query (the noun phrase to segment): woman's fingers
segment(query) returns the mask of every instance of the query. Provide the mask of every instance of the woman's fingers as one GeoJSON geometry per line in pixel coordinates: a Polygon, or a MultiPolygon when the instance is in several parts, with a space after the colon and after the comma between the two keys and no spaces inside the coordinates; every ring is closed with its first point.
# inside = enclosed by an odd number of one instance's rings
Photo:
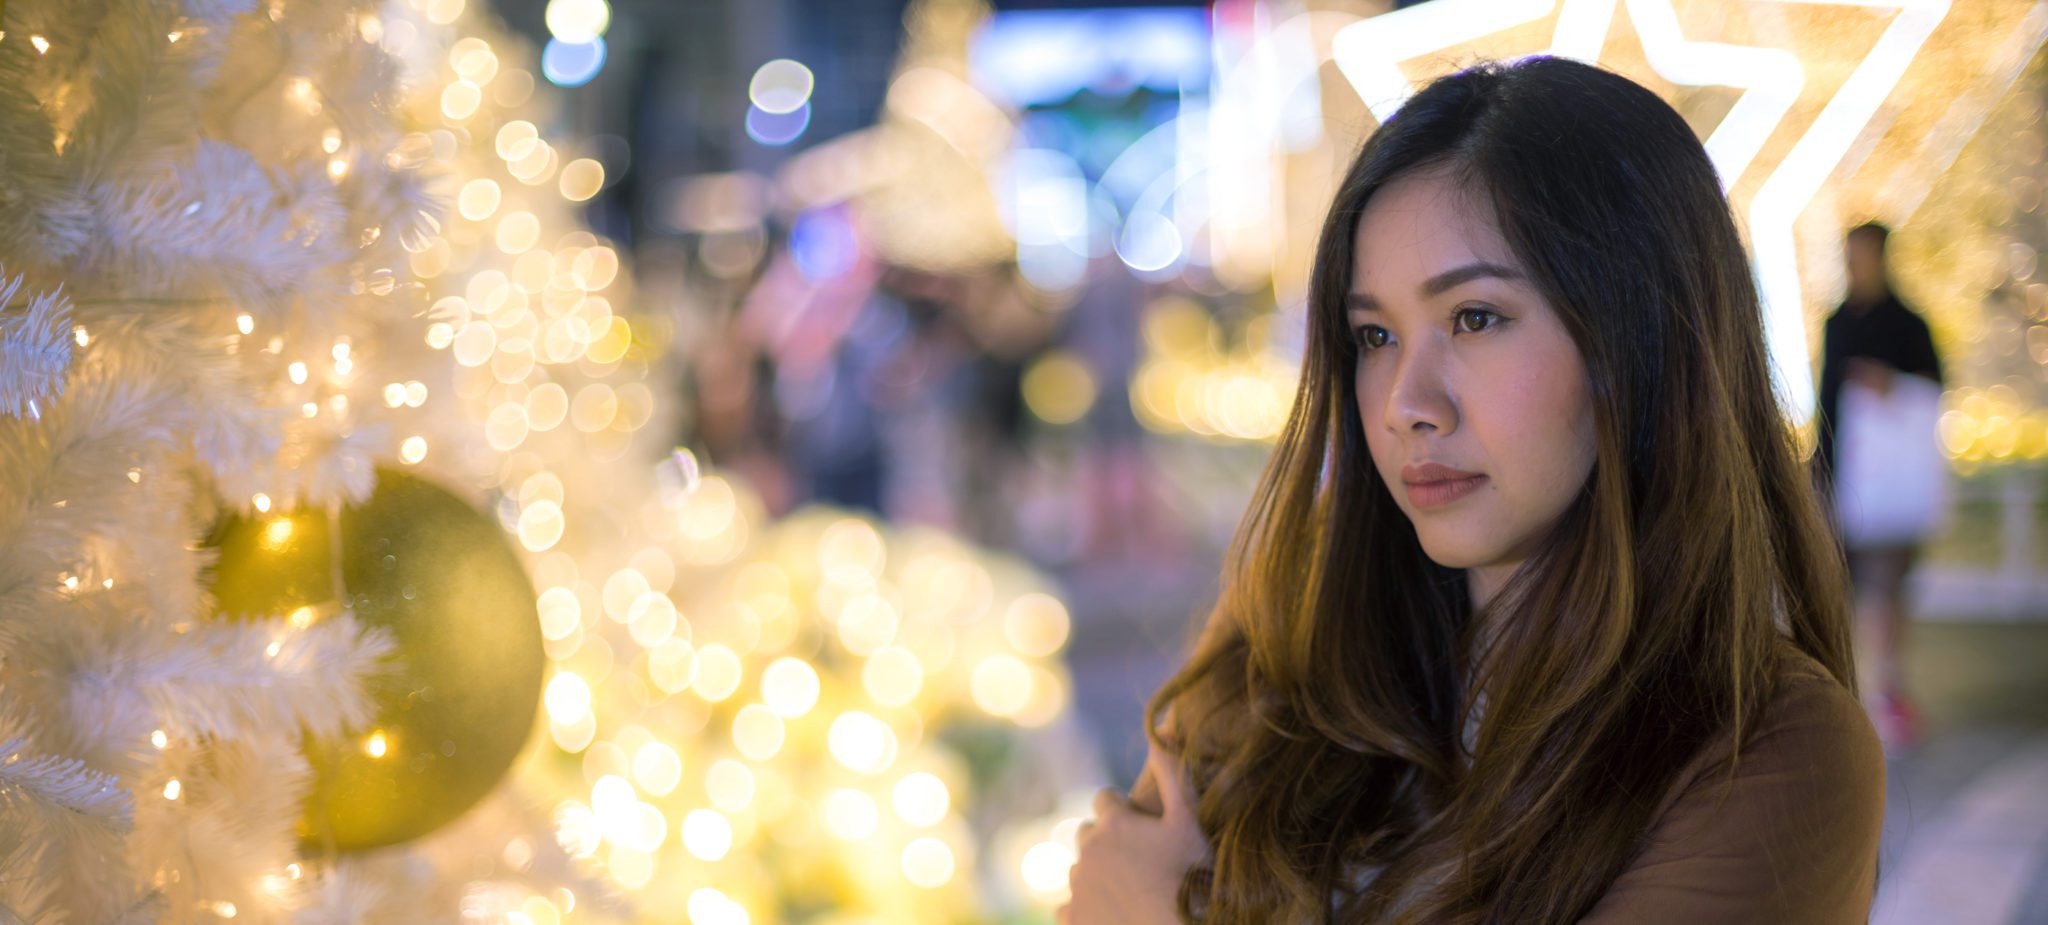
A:
{"type": "Polygon", "coordinates": [[[1122,793],[1112,788],[1103,788],[1097,792],[1093,804],[1093,812],[1096,820],[1103,820],[1109,818],[1113,813],[1121,811],[1129,811],[1130,807],[1122,793]]]}
{"type": "Polygon", "coordinates": [[[1163,815],[1163,809],[1160,791],[1148,762],[1134,784],[1128,799],[1131,808],[1140,813],[1155,817],[1163,815]]]}
{"type": "Polygon", "coordinates": [[[1167,750],[1155,738],[1149,746],[1144,777],[1150,779],[1157,790],[1161,806],[1161,817],[1170,824],[1183,822],[1192,816],[1188,795],[1189,789],[1184,766],[1176,753],[1167,750]]]}

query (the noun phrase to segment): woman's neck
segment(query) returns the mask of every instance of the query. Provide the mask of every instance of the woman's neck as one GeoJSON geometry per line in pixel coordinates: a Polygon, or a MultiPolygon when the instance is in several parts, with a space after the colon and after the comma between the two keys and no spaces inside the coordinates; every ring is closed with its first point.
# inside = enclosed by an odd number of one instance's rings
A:
{"type": "Polygon", "coordinates": [[[1520,563],[1516,562],[1473,567],[1466,570],[1468,595],[1475,612],[1483,609],[1489,604],[1505,585],[1520,563]]]}

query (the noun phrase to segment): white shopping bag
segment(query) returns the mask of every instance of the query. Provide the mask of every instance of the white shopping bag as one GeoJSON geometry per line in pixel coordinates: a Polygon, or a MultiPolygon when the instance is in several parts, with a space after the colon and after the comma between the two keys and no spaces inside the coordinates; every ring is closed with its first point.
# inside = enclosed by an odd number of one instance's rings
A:
{"type": "Polygon", "coordinates": [[[1839,524],[1847,545],[1856,546],[1917,542],[1933,532],[1946,503],[1946,460],[1939,446],[1940,385],[1916,374],[1893,373],[1890,393],[1884,396],[1852,380],[1843,383],[1835,426],[1837,461],[1834,483],[1834,498],[1839,524]]]}

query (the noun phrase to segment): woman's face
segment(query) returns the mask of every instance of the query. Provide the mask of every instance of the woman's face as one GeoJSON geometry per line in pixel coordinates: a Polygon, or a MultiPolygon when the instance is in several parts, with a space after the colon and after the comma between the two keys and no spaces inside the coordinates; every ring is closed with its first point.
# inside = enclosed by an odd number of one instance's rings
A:
{"type": "Polygon", "coordinates": [[[1347,315],[1360,354],[1355,373],[1356,397],[1374,466],[1414,526],[1426,554],[1445,567],[1511,572],[1571,504],[1589,477],[1595,458],[1593,404],[1584,362],[1556,310],[1538,293],[1501,235],[1489,204],[1440,168],[1400,177],[1374,194],[1360,220],[1347,315]]]}

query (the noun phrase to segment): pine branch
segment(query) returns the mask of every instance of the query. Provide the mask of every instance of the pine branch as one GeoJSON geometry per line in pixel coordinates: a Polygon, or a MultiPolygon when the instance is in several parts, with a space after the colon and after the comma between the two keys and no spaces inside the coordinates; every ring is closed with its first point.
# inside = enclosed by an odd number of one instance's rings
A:
{"type": "Polygon", "coordinates": [[[132,799],[113,776],[92,770],[79,760],[32,753],[26,738],[14,738],[0,743],[0,811],[33,820],[47,832],[63,837],[94,830],[110,833],[126,832],[132,820],[132,799]]]}
{"type": "Polygon", "coordinates": [[[19,77],[19,85],[50,108],[53,126],[61,132],[70,121],[58,110],[82,102],[70,89],[91,61],[92,39],[106,13],[109,0],[68,0],[64,2],[23,3],[18,0],[6,10],[4,28],[12,35],[43,35],[45,45],[35,48],[20,42],[5,43],[29,64],[8,77],[19,77]]]}
{"type": "MultiPolygon", "coordinates": [[[[311,167],[288,173],[266,171],[248,151],[224,143],[202,140],[190,156],[179,160],[172,168],[140,184],[121,184],[94,194],[105,236],[85,261],[91,267],[111,270],[118,266],[129,289],[146,292],[186,292],[218,289],[237,301],[274,315],[290,292],[318,289],[355,249],[345,233],[347,216],[330,180],[311,167]]],[[[327,282],[338,296],[340,283],[327,282]]]]}
{"type": "Polygon", "coordinates": [[[251,739],[294,739],[301,735],[334,736],[369,723],[374,708],[362,681],[378,672],[395,647],[387,632],[359,630],[354,621],[337,616],[297,631],[278,621],[202,623],[179,633],[158,633],[147,627],[107,626],[80,647],[90,649],[70,683],[72,704],[148,703],[164,729],[175,737],[239,741],[251,739]]]}
{"type": "Polygon", "coordinates": [[[55,886],[51,879],[40,875],[46,868],[46,843],[39,838],[34,838],[21,826],[10,832],[4,825],[0,825],[0,925],[35,925],[58,920],[51,903],[55,886]]]}
{"type": "Polygon", "coordinates": [[[165,445],[169,437],[159,397],[144,383],[111,378],[101,371],[89,368],[75,372],[64,395],[44,410],[41,420],[0,416],[0,644],[11,644],[26,630],[22,620],[48,604],[57,589],[58,570],[72,560],[88,537],[107,534],[123,523],[132,502],[119,487],[130,485],[125,474],[165,445]]]}
{"type": "Polygon", "coordinates": [[[170,41],[167,36],[178,28],[178,8],[172,0],[111,0],[93,36],[92,66],[82,80],[89,92],[87,107],[81,112],[63,152],[74,161],[80,183],[87,189],[99,188],[110,179],[132,176],[178,159],[178,153],[191,149],[197,94],[217,58],[221,30],[205,30],[188,40],[170,41]]]}
{"type": "Polygon", "coordinates": [[[245,375],[229,338],[204,330],[208,321],[216,324],[232,311],[225,299],[194,299],[161,312],[162,302],[122,299],[74,302],[79,319],[90,326],[94,340],[93,362],[122,377],[157,383],[165,397],[160,417],[177,422],[180,449],[204,464],[232,497],[245,498],[255,490],[269,491],[285,425],[298,416],[295,408],[280,408],[265,391],[271,380],[245,375]]]}
{"type": "Polygon", "coordinates": [[[243,916],[255,921],[277,921],[276,913],[291,906],[295,891],[272,880],[296,853],[295,829],[312,776],[307,761],[295,740],[209,742],[198,748],[175,748],[165,754],[172,757],[140,788],[146,794],[175,778],[182,784],[178,800],[145,800],[138,810],[135,831],[130,840],[130,856],[156,859],[156,881],[163,900],[173,909],[199,908],[202,903],[232,902],[243,916]]]}
{"type": "MultiPolygon", "coordinates": [[[[59,290],[32,293],[24,311],[15,313],[0,309],[0,414],[19,415],[24,413],[39,416],[41,408],[59,387],[71,357],[70,317],[68,301],[59,290]]],[[[23,283],[23,276],[6,277],[4,267],[0,267],[0,306],[12,305],[23,283]]]]}
{"type": "Polygon", "coordinates": [[[0,254],[48,268],[78,252],[91,232],[91,210],[79,196],[69,170],[57,153],[53,124],[42,103],[31,94],[34,60],[23,42],[0,42],[0,254]]]}

